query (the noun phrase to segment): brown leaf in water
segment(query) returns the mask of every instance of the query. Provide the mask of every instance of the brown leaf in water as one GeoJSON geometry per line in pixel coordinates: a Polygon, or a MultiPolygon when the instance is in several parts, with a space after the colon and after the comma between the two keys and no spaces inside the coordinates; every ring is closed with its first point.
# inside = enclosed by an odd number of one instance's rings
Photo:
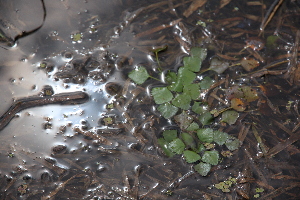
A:
{"type": "Polygon", "coordinates": [[[250,71],[254,69],[259,66],[259,62],[256,60],[252,58],[247,58],[249,59],[243,59],[241,62],[242,67],[247,71],[249,72],[250,71]]]}
{"type": "Polygon", "coordinates": [[[195,11],[200,7],[204,5],[207,1],[208,0],[194,0],[191,4],[188,9],[184,11],[183,15],[186,17],[188,17],[195,11]]]}
{"type": "Polygon", "coordinates": [[[246,109],[246,103],[243,99],[239,98],[233,98],[231,101],[231,106],[234,110],[242,112],[243,111],[246,109]]]}

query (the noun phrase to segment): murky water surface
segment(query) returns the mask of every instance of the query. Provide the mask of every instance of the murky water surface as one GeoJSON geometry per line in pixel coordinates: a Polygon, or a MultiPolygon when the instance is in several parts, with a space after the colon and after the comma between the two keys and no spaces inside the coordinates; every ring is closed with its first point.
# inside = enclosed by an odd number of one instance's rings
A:
{"type": "MultiPolygon", "coordinates": [[[[254,143],[258,145],[255,137],[249,133],[251,123],[258,124],[264,120],[267,126],[259,126],[261,132],[268,132],[270,127],[274,126],[272,119],[284,124],[296,134],[299,91],[297,87],[292,90],[293,94],[281,95],[282,101],[270,96],[268,102],[260,101],[252,111],[240,114],[241,118],[236,125],[220,127],[245,141],[240,150],[213,168],[209,177],[203,177],[193,171],[192,167],[179,157],[169,158],[163,155],[157,143],[163,129],[179,128],[175,122],[163,119],[157,111],[149,91],[154,87],[163,85],[155,81],[147,80],[145,84],[135,85],[128,77],[128,72],[141,65],[147,68],[150,75],[160,79],[160,71],[177,70],[182,64],[182,58],[188,54],[192,46],[204,46],[209,49],[207,58],[227,52],[226,58],[235,66],[245,45],[245,40],[251,36],[258,35],[261,22],[261,10],[259,1],[250,3],[246,1],[231,2],[223,8],[219,1],[208,1],[204,7],[198,9],[196,1],[159,1],[101,0],[97,1],[69,0],[42,1],[38,0],[18,1],[0,2],[0,22],[2,33],[0,53],[0,82],[1,100],[0,113],[4,114],[0,121],[0,199],[222,199],[252,199],[255,194],[255,188],[262,187],[273,197],[283,191],[279,176],[296,178],[290,185],[290,194],[295,200],[299,186],[299,161],[299,142],[296,135],[288,148],[289,156],[284,152],[279,153],[277,160],[261,160],[251,156],[262,152],[258,148],[250,146],[254,143]],[[230,176],[239,177],[239,185],[229,194],[213,188],[214,184],[224,180],[230,176]],[[281,109],[289,105],[295,109],[291,115],[284,115],[287,120],[274,117],[270,109],[264,109],[263,105],[270,105],[269,100],[281,109]],[[159,53],[161,65],[157,63],[153,50],[168,45],[168,50],[159,53]],[[259,178],[266,174],[271,175],[274,170],[273,179],[259,178]],[[255,113],[259,108],[263,114],[261,119],[255,113]],[[78,96],[78,92],[87,95],[88,99],[78,96]],[[282,170],[285,163],[291,167],[282,170]],[[196,9],[191,8],[191,4],[195,4],[196,9]],[[285,170],[291,170],[284,175],[285,170]]],[[[277,27],[283,38],[273,53],[263,49],[261,65],[270,63],[272,58],[293,50],[293,45],[287,41],[296,36],[293,27],[290,32],[277,27]]],[[[245,77],[234,80],[229,78],[248,72],[233,67],[221,75],[206,73],[217,80],[226,79],[224,88],[232,84],[249,85],[253,84],[252,79],[245,77]]],[[[266,134],[265,143],[271,147],[276,145],[273,139],[268,140],[272,135],[282,141],[294,134],[281,126],[280,137],[274,132],[266,134]]],[[[270,78],[269,82],[283,90],[290,87],[284,78],[281,84],[270,78]]],[[[288,3],[284,7],[293,15],[299,8],[289,9],[293,6],[288,3]]],[[[254,56],[259,61],[261,52],[254,53],[250,49],[248,57],[254,56]]],[[[266,31],[265,35],[272,35],[275,28],[274,23],[266,31]]],[[[262,84],[264,80],[260,75],[256,81],[262,84]]],[[[218,103],[210,103],[217,107],[224,104],[218,103]]],[[[271,6],[271,0],[264,5],[271,6]]],[[[209,65],[209,58],[203,63],[209,65]]]]}

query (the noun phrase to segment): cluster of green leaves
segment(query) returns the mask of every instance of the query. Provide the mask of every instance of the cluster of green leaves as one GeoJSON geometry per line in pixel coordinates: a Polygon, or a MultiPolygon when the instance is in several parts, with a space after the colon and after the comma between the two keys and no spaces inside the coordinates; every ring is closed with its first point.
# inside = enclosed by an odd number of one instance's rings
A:
{"type": "MultiPolygon", "coordinates": [[[[183,58],[183,66],[178,69],[177,73],[173,71],[168,71],[165,76],[166,87],[156,87],[152,88],[151,93],[158,110],[164,118],[174,120],[178,125],[180,129],[179,135],[176,130],[168,130],[163,132],[163,137],[158,139],[159,144],[166,155],[171,157],[177,154],[183,155],[187,163],[194,163],[194,169],[203,176],[207,175],[211,169],[211,165],[218,165],[220,153],[213,147],[225,145],[231,152],[239,147],[239,140],[223,132],[214,130],[210,128],[199,128],[206,125],[210,125],[213,121],[215,117],[209,110],[207,103],[202,100],[201,93],[210,88],[214,81],[207,76],[201,80],[197,79],[197,74],[201,69],[202,61],[206,58],[207,50],[203,48],[196,47],[191,49],[190,56],[183,58]]],[[[130,72],[128,76],[137,84],[143,84],[150,76],[145,68],[141,66],[130,72]]],[[[224,122],[231,124],[235,123],[238,117],[238,113],[234,111],[224,111],[222,117],[224,122]]]]}
{"type": "Polygon", "coordinates": [[[177,154],[183,155],[187,163],[195,163],[194,168],[197,172],[203,176],[206,176],[209,172],[211,168],[211,165],[217,165],[220,159],[220,155],[218,151],[213,148],[216,146],[220,146],[224,145],[231,151],[238,149],[240,143],[238,139],[227,134],[227,133],[209,128],[200,128],[194,121],[185,129],[181,130],[179,134],[177,130],[165,130],[163,133],[163,137],[159,138],[158,142],[161,147],[163,151],[167,156],[171,157],[177,154]]]}
{"type": "Polygon", "coordinates": [[[164,118],[168,119],[172,117],[177,113],[179,109],[185,110],[189,110],[192,102],[195,106],[195,109],[200,109],[202,114],[209,118],[210,116],[209,111],[200,108],[198,102],[201,98],[201,91],[209,88],[213,82],[212,78],[206,77],[198,82],[195,81],[196,77],[196,73],[200,71],[202,62],[205,58],[207,53],[205,49],[196,47],[191,49],[191,56],[183,58],[183,62],[184,66],[180,67],[177,72],[170,71],[166,74],[165,79],[168,85],[164,87],[156,87],[151,90],[151,93],[154,99],[155,103],[159,105],[157,109],[160,112],[164,118]]]}
{"type": "Polygon", "coordinates": [[[232,187],[235,183],[236,185],[237,179],[235,178],[229,177],[228,180],[226,180],[217,184],[215,184],[215,187],[218,189],[222,190],[222,192],[230,192],[230,187],[232,187]]]}
{"type": "Polygon", "coordinates": [[[255,193],[254,198],[259,198],[260,197],[260,193],[263,193],[264,191],[264,189],[262,188],[255,188],[256,195],[255,193]]]}

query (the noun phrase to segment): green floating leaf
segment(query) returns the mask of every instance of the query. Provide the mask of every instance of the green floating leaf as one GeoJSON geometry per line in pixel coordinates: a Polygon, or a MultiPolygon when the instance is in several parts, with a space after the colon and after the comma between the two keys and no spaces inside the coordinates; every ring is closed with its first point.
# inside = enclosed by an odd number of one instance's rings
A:
{"type": "Polygon", "coordinates": [[[200,93],[201,93],[200,89],[200,85],[196,83],[192,83],[194,84],[190,84],[184,85],[183,89],[183,93],[191,97],[191,99],[196,100],[200,98],[200,93]]]}
{"type": "Polygon", "coordinates": [[[228,123],[230,125],[234,124],[239,116],[239,113],[233,110],[228,110],[222,113],[222,119],[220,119],[224,122],[228,123]]]}
{"type": "Polygon", "coordinates": [[[231,151],[238,149],[240,145],[240,141],[236,138],[234,137],[230,137],[225,143],[226,147],[231,151]]]}
{"type": "Polygon", "coordinates": [[[196,77],[196,74],[188,69],[189,68],[184,67],[180,67],[178,71],[178,79],[182,80],[183,85],[189,84],[193,82],[196,77]]]}
{"type": "Polygon", "coordinates": [[[200,85],[201,89],[205,90],[210,88],[211,86],[214,82],[210,77],[207,76],[201,80],[200,85]]]}
{"type": "Polygon", "coordinates": [[[181,114],[174,116],[174,119],[181,129],[187,129],[187,126],[188,128],[191,123],[192,123],[193,119],[191,116],[186,113],[186,111],[183,111],[181,114]]]}
{"type": "Polygon", "coordinates": [[[177,74],[174,72],[170,71],[166,74],[166,78],[165,79],[168,84],[171,84],[176,82],[177,80],[177,74]]]}
{"type": "Polygon", "coordinates": [[[140,84],[142,84],[150,77],[145,67],[139,66],[141,67],[136,68],[136,69],[131,71],[130,73],[129,71],[128,77],[132,79],[135,83],[140,84]]]}
{"type": "Polygon", "coordinates": [[[213,135],[214,139],[214,143],[215,142],[219,145],[223,145],[225,143],[229,136],[227,133],[220,131],[214,131],[214,137],[213,135]]]}
{"type": "Polygon", "coordinates": [[[178,110],[179,109],[171,104],[172,103],[167,102],[169,103],[165,103],[158,106],[157,110],[161,113],[164,118],[168,119],[175,115],[177,112],[178,110]]]}
{"type": "Polygon", "coordinates": [[[183,63],[185,67],[186,67],[190,70],[194,72],[199,72],[201,68],[202,60],[200,58],[196,57],[184,57],[183,59],[183,63]]]}
{"type": "Polygon", "coordinates": [[[208,125],[212,123],[214,118],[213,117],[210,113],[211,112],[205,112],[205,113],[199,116],[199,121],[204,125],[208,125]]]}
{"type": "Polygon", "coordinates": [[[196,74],[188,69],[187,67],[181,67],[178,69],[177,78],[177,79],[175,83],[172,83],[169,87],[168,85],[169,90],[177,92],[181,92],[183,91],[183,87],[184,85],[192,83],[196,77],[196,74]]]}
{"type": "Polygon", "coordinates": [[[199,129],[199,125],[197,123],[193,122],[188,126],[189,127],[185,130],[190,131],[197,131],[195,130],[199,129]]]}
{"type": "Polygon", "coordinates": [[[177,154],[180,154],[184,151],[185,145],[179,138],[177,138],[175,139],[169,143],[168,148],[173,152],[177,154]]]}
{"type": "Polygon", "coordinates": [[[171,157],[175,155],[168,147],[168,143],[166,142],[164,138],[159,138],[158,140],[158,144],[159,144],[163,151],[166,156],[171,157]]]}
{"type": "Polygon", "coordinates": [[[205,113],[208,112],[208,105],[204,104],[200,102],[194,102],[193,106],[192,107],[192,111],[198,114],[200,114],[200,115],[205,113]]]}
{"type": "Polygon", "coordinates": [[[222,74],[229,66],[229,62],[222,60],[221,61],[218,57],[214,57],[211,61],[210,65],[209,70],[212,70],[218,73],[218,74],[222,74]]]}
{"type": "Polygon", "coordinates": [[[191,98],[190,96],[183,94],[177,94],[175,98],[172,100],[172,104],[177,107],[181,108],[185,110],[188,110],[190,106],[191,98]]]}
{"type": "Polygon", "coordinates": [[[187,146],[189,146],[193,149],[197,148],[196,147],[196,144],[194,139],[189,133],[183,132],[182,134],[181,132],[181,137],[184,142],[187,146]]]}
{"type": "Polygon", "coordinates": [[[205,144],[200,143],[198,143],[198,147],[196,151],[198,153],[202,152],[207,149],[206,148],[204,145],[205,144]]]}
{"type": "Polygon", "coordinates": [[[191,49],[190,53],[192,57],[196,57],[200,58],[201,62],[202,61],[206,58],[207,54],[207,49],[199,47],[195,47],[191,48],[191,49]]]}
{"type": "Polygon", "coordinates": [[[203,128],[205,129],[201,129],[197,130],[197,135],[200,141],[207,143],[209,143],[213,142],[214,136],[214,130],[210,128],[203,128]]]}
{"type": "Polygon", "coordinates": [[[217,165],[219,161],[219,155],[218,151],[214,150],[210,151],[205,151],[202,157],[202,161],[208,163],[212,165],[217,165]]]}
{"type": "Polygon", "coordinates": [[[255,192],[257,193],[261,193],[265,191],[264,190],[263,188],[255,188],[255,192]]]}
{"type": "Polygon", "coordinates": [[[166,142],[170,142],[176,138],[177,138],[177,130],[167,130],[163,131],[163,136],[166,142]]]}
{"type": "Polygon", "coordinates": [[[203,176],[208,176],[206,175],[210,172],[211,168],[211,165],[207,163],[200,162],[200,163],[194,166],[194,168],[199,174],[203,176]]]}
{"type": "Polygon", "coordinates": [[[177,78],[176,82],[174,82],[170,85],[168,87],[169,90],[176,92],[182,92],[183,90],[183,84],[182,80],[177,78]]]}
{"type": "Polygon", "coordinates": [[[187,150],[183,152],[183,154],[187,163],[192,163],[197,161],[201,159],[200,155],[194,152],[194,151],[187,150]]]}
{"type": "Polygon", "coordinates": [[[165,87],[155,87],[157,88],[153,88],[151,92],[152,95],[156,104],[160,104],[165,103],[172,100],[173,96],[173,94],[165,87]]]}

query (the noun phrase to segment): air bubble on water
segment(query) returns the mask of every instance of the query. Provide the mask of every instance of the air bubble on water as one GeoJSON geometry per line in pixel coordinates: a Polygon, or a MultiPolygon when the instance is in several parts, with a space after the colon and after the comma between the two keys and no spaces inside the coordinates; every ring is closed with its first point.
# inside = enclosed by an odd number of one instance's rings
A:
{"type": "Polygon", "coordinates": [[[8,80],[12,83],[16,83],[16,79],[12,78],[8,80]]]}

